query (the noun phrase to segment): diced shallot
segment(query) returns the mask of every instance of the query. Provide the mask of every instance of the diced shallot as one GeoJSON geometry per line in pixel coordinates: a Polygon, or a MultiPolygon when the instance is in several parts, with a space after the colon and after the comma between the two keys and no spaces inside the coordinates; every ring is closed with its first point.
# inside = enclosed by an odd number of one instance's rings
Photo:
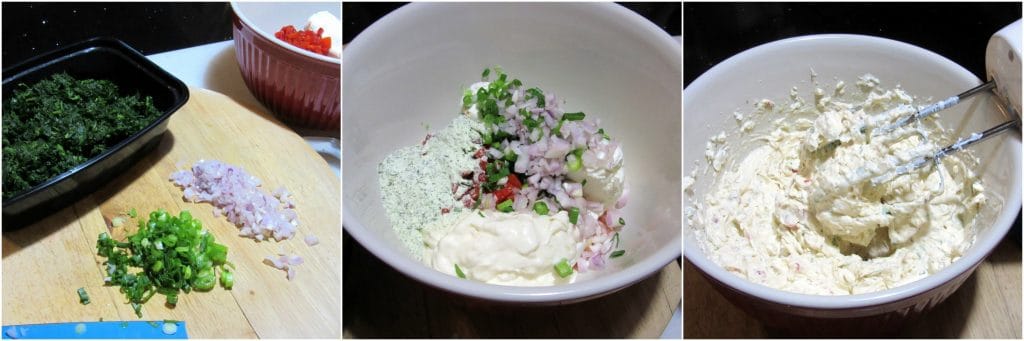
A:
{"type": "Polygon", "coordinates": [[[280,187],[271,195],[260,188],[260,180],[250,175],[242,168],[222,163],[215,160],[200,160],[191,169],[174,172],[169,179],[183,189],[184,200],[192,202],[208,202],[214,205],[214,216],[224,215],[228,221],[240,228],[240,235],[260,240],[272,237],[278,241],[290,238],[295,234],[298,222],[291,200],[286,198],[288,192],[284,187],[280,187]]]}
{"type": "Polygon", "coordinates": [[[319,244],[319,239],[314,235],[307,235],[304,239],[305,243],[309,246],[314,246],[318,244],[319,244]]]}

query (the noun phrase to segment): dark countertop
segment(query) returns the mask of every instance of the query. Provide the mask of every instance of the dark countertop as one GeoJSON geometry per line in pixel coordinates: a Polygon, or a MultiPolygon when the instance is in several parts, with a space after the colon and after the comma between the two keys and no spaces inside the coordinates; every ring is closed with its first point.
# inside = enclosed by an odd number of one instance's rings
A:
{"type": "Polygon", "coordinates": [[[984,58],[985,48],[991,35],[1005,26],[1021,18],[1021,3],[971,3],[826,3],[687,3],[684,7],[684,87],[716,64],[742,51],[772,41],[803,35],[827,33],[842,33],[872,35],[901,41],[928,49],[952,60],[984,79],[984,58]]]}
{"type": "Polygon", "coordinates": [[[232,39],[231,24],[232,13],[229,3],[15,3],[3,2],[2,7],[2,39],[3,43],[2,64],[4,69],[31,57],[62,46],[97,36],[110,36],[120,39],[146,55],[232,39]]]}

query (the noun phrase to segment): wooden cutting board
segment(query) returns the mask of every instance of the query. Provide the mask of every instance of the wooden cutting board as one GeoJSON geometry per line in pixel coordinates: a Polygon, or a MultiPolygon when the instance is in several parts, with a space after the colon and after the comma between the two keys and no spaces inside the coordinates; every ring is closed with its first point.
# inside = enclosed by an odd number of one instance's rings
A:
{"type": "MultiPolygon", "coordinates": [[[[321,157],[290,129],[259,108],[247,108],[225,96],[208,90],[191,88],[189,102],[170,118],[168,129],[157,149],[126,172],[96,192],[45,219],[23,229],[3,232],[3,324],[132,320],[139,320],[118,287],[104,287],[104,258],[97,255],[95,246],[98,234],[109,231],[110,219],[136,207],[140,217],[162,207],[174,214],[187,209],[214,234],[217,241],[229,247],[228,260],[237,265],[233,290],[225,290],[218,285],[212,291],[181,294],[176,308],[167,308],[163,295],[157,295],[143,306],[143,320],[185,320],[189,336],[195,338],[301,338],[305,337],[340,338],[340,180],[321,157]],[[239,230],[223,217],[214,217],[210,203],[184,203],[181,190],[167,179],[172,172],[189,167],[200,159],[214,159],[241,167],[262,181],[264,190],[271,192],[281,185],[292,193],[299,219],[299,231],[291,240],[262,242],[237,236],[239,230]],[[262,263],[265,256],[275,256],[282,251],[305,258],[292,281],[286,280],[285,272],[262,263]],[[80,305],[76,290],[85,287],[93,303],[80,305]],[[303,240],[308,235],[316,235],[320,245],[307,246],[303,240]]],[[[124,238],[126,228],[135,231],[135,220],[130,220],[124,227],[111,229],[115,238],[124,238]]]]}

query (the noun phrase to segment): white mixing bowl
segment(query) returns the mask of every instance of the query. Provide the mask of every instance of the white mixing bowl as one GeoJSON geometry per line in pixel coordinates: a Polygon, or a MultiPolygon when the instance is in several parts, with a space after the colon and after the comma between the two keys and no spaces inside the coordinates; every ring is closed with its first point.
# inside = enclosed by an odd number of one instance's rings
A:
{"type": "MultiPolygon", "coordinates": [[[[765,97],[786,104],[791,87],[798,86],[806,100],[810,100],[812,71],[822,86],[832,89],[837,79],[845,80],[851,90],[858,76],[868,73],[878,76],[884,87],[891,88],[898,84],[909,93],[919,97],[922,103],[956,94],[981,83],[972,73],[946,58],[918,47],[887,39],[853,35],[817,35],[788,39],[762,45],[739,54],[715,66],[685,89],[684,108],[684,174],[704,166],[705,141],[719,132],[735,130],[736,124],[731,113],[737,110],[749,112],[754,102],[765,97]]],[[[899,287],[874,293],[843,296],[821,296],[792,293],[755,284],[728,272],[706,258],[684,220],[684,251],[686,259],[691,262],[730,300],[753,315],[774,326],[795,330],[831,328],[830,332],[877,330],[894,328],[909,318],[935,306],[955,291],[1004,236],[1021,208],[1021,140],[1018,131],[993,138],[970,147],[981,160],[977,171],[981,174],[989,201],[981,213],[975,243],[959,260],[936,274],[899,287]]],[[[943,127],[953,128],[958,137],[991,127],[1011,119],[997,108],[991,95],[980,95],[940,114],[943,127]]],[[[705,197],[714,176],[699,173],[691,192],[684,193],[687,206],[705,197]]],[[[742,155],[750,149],[730,151],[742,155]]],[[[736,142],[737,136],[733,135],[729,142],[736,142]]]]}
{"type": "MultiPolygon", "coordinates": [[[[385,16],[356,37],[343,53],[343,181],[343,226],[350,235],[383,261],[412,278],[448,291],[488,301],[546,304],[572,302],[611,293],[651,275],[680,255],[680,157],[681,67],[681,46],[655,25],[625,8],[611,3],[556,4],[552,3],[412,3],[385,16]],[[459,113],[462,90],[478,80],[484,68],[499,65],[512,77],[554,93],[567,102],[562,108],[600,119],[607,132],[624,143],[626,182],[631,194],[624,213],[628,224],[620,236],[626,256],[612,260],[608,268],[570,285],[543,287],[511,287],[461,280],[429,268],[413,258],[395,235],[380,200],[377,166],[388,152],[420,142],[428,132],[443,128],[459,113]]],[[[344,278],[347,282],[373,279],[344,278]]]]}

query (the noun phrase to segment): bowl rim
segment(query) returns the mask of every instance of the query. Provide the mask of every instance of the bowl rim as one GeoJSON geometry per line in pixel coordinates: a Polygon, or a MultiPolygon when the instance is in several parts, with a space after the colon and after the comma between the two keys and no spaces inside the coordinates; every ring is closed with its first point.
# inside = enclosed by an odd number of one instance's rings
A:
{"type": "MultiPolygon", "coordinates": [[[[317,54],[297,47],[281,40],[263,30],[257,25],[255,25],[238,7],[239,1],[231,1],[230,4],[233,14],[247,27],[253,30],[257,34],[265,39],[272,42],[276,45],[303,56],[325,62],[341,65],[341,58],[336,58],[317,54]]],[[[331,36],[332,41],[336,38],[343,38],[331,36]]]]}
{"type": "MultiPolygon", "coordinates": [[[[870,293],[838,296],[816,295],[796,293],[773,288],[752,282],[726,271],[705,256],[702,249],[690,235],[688,226],[684,231],[684,250],[684,257],[698,268],[703,273],[737,291],[779,304],[805,308],[830,310],[862,308],[887,304],[904,300],[924,293],[939,287],[965,272],[970,270],[987,256],[1003,238],[1017,217],[1017,208],[1021,207],[1021,177],[1012,178],[1011,188],[1017,189],[1005,201],[1003,210],[998,214],[989,228],[997,229],[985,239],[975,240],[973,250],[938,272],[921,279],[889,289],[870,293]]],[[[741,52],[716,65],[697,78],[684,91],[684,113],[686,92],[701,93],[710,81],[735,66],[757,60],[763,55],[786,49],[793,45],[825,43],[852,42],[891,49],[898,53],[915,55],[944,64],[959,77],[969,79],[976,84],[982,83],[973,73],[945,57],[923,48],[896,40],[873,36],[850,34],[816,34],[795,37],[769,42],[741,52]]],[[[1018,147],[1009,155],[1021,164],[1021,151],[1018,147]]]]}
{"type": "MultiPolygon", "coordinates": [[[[343,228],[358,242],[378,258],[399,272],[427,285],[457,294],[496,302],[530,304],[553,304],[573,302],[597,297],[614,292],[655,274],[662,268],[680,256],[682,231],[669,243],[653,252],[646,258],[629,265],[621,271],[592,279],[563,285],[531,287],[504,286],[471,281],[461,281],[431,268],[409,257],[407,253],[388,247],[365,226],[343,200],[343,228]]],[[[619,5],[610,3],[590,3],[607,14],[616,17],[622,25],[642,28],[644,33],[661,39],[653,48],[669,50],[681,57],[681,47],[677,41],[645,18],[619,5]]],[[[405,21],[417,15],[424,6],[433,5],[415,2],[396,9],[375,22],[353,39],[346,49],[345,54],[359,54],[365,44],[392,22],[405,21]]],[[[677,225],[670,228],[681,228],[677,225]]]]}

